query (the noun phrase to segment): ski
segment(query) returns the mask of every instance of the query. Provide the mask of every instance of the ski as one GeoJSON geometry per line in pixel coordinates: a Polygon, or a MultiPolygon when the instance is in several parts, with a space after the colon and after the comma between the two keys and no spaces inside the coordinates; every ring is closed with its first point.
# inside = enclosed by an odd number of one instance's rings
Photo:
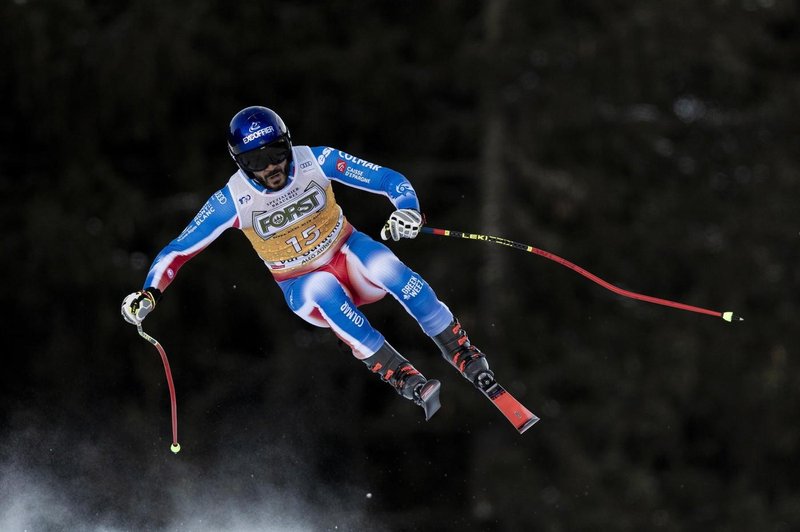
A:
{"type": "Polygon", "coordinates": [[[526,408],[493,378],[489,372],[479,377],[476,386],[498,409],[517,430],[521,434],[538,422],[539,418],[526,408]]]}

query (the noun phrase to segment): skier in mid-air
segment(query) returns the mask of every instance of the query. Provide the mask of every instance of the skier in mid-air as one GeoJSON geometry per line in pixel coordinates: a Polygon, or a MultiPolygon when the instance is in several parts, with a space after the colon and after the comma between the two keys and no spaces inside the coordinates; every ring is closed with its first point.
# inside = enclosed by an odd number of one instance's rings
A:
{"type": "Polygon", "coordinates": [[[467,379],[482,390],[495,382],[484,354],[472,344],[456,318],[421,276],[410,269],[387,247],[352,227],[334,198],[331,181],[387,196],[395,208],[381,232],[382,239],[416,238],[424,222],[415,190],[402,174],[330,147],[293,146],[288,128],[276,113],[265,107],[256,106],[244,108],[231,119],[227,146],[238,167],[225,186],[213,194],[185,229],[156,256],[145,279],[144,288],[125,297],[121,309],[124,319],[137,326],[155,307],[181,267],[230,227],[242,230],[279,285],[291,310],[312,325],[331,328],[335,335],[352,349],[352,353],[404,397],[422,407],[428,420],[439,408],[440,381],[427,379],[373,328],[358,306],[377,301],[389,292],[430,336],[445,357],[467,379]]]}

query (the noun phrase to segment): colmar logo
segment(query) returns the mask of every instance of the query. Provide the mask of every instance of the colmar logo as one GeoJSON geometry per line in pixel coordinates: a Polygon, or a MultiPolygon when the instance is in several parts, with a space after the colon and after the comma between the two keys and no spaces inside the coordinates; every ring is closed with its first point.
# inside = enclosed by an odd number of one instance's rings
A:
{"type": "Polygon", "coordinates": [[[347,164],[344,160],[340,159],[337,160],[336,167],[337,171],[343,173],[345,172],[347,168],[347,164]]]}
{"type": "Polygon", "coordinates": [[[344,316],[354,323],[358,327],[362,327],[365,321],[363,316],[362,316],[346,302],[343,302],[340,307],[340,311],[344,314],[344,316]]]}
{"type": "Polygon", "coordinates": [[[379,165],[372,163],[360,158],[355,157],[351,155],[341,151],[339,151],[338,154],[340,158],[351,162],[356,165],[362,166],[368,169],[376,171],[380,170],[382,167],[379,165]]]}

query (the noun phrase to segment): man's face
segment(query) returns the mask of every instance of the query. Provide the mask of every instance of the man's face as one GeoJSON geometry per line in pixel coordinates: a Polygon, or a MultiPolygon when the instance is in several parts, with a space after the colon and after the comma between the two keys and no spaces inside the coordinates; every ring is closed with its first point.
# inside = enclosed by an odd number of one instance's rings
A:
{"type": "Polygon", "coordinates": [[[288,163],[288,159],[276,164],[270,164],[264,169],[252,174],[264,185],[270,189],[277,190],[285,186],[288,178],[287,171],[288,163]]]}

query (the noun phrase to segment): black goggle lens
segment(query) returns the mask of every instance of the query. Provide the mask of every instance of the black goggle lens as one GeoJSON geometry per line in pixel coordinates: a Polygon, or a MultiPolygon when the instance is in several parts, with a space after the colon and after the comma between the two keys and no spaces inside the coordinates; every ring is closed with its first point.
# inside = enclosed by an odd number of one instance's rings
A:
{"type": "Polygon", "coordinates": [[[290,151],[289,142],[285,139],[280,140],[264,146],[258,149],[242,153],[236,156],[237,163],[246,171],[255,172],[261,171],[271,164],[277,164],[282,162],[288,158],[290,151]]]}

